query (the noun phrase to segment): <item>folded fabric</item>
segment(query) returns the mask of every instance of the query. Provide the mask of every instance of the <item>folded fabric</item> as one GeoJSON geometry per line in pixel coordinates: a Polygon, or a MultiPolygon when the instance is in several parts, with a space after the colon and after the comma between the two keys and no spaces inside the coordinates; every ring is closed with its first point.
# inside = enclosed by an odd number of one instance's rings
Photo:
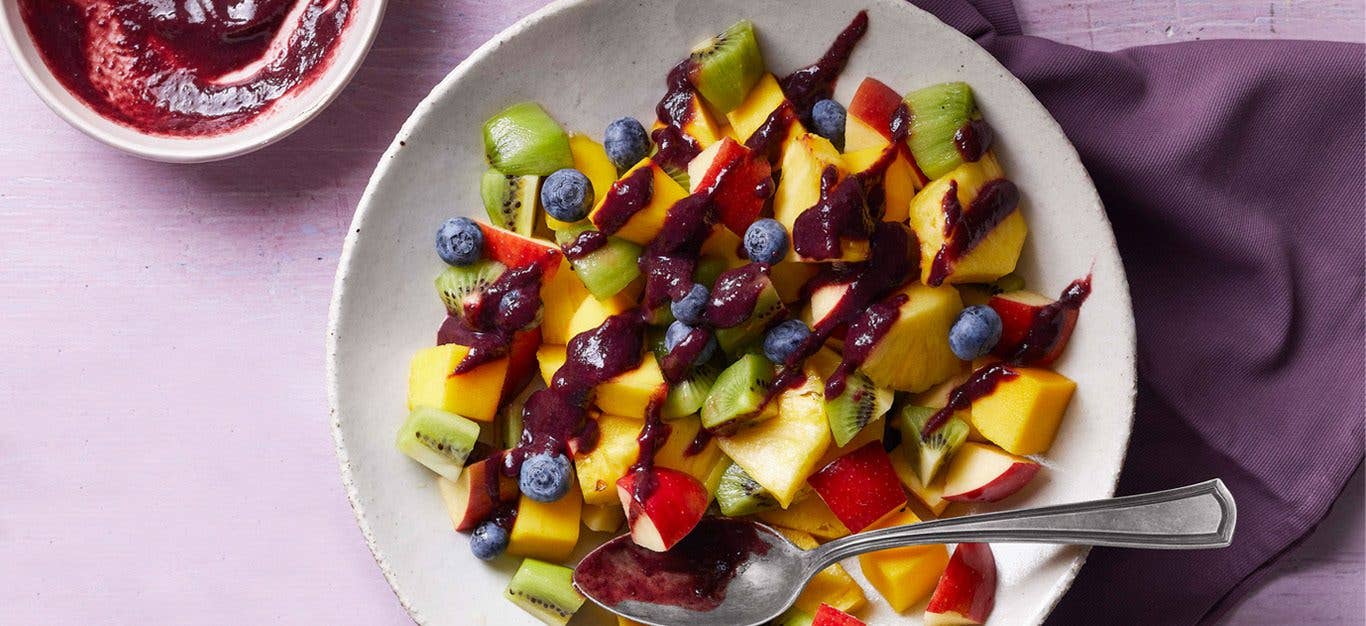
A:
{"type": "Polygon", "coordinates": [[[1191,624],[1216,617],[1250,587],[1259,570],[1306,535],[1319,522],[1363,458],[1363,191],[1363,92],[1363,45],[1304,41],[1200,41],[1096,52],[1024,35],[1010,0],[912,0],[981,44],[1034,92],[1075,144],[1106,205],[1130,281],[1138,332],[1139,385],[1134,431],[1117,493],[1149,492],[1220,476],[1240,505],[1234,546],[1224,550],[1181,552],[1094,549],[1076,582],[1050,619],[1050,624],[1191,624]]]}

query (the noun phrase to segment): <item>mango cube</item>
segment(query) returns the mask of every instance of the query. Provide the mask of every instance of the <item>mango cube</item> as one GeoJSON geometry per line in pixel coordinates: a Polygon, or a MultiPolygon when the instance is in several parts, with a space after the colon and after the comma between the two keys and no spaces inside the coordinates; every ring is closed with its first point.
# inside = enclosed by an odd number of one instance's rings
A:
{"type": "MultiPolygon", "coordinates": [[[[694,139],[702,149],[706,149],[726,135],[725,130],[709,107],[704,104],[699,94],[693,92],[688,105],[689,114],[687,120],[681,127],[683,132],[694,139]]],[[[662,122],[656,121],[650,130],[652,135],[654,130],[665,126],[662,122]]]]}
{"type": "Polygon", "coordinates": [[[817,468],[817,463],[832,441],[825,411],[823,382],[818,376],[810,375],[802,386],[784,391],[778,399],[779,405],[778,416],[725,437],[717,437],[717,443],[723,451],[745,470],[747,474],[771,493],[782,507],[790,505],[810,474],[817,468]]]}
{"type": "MultiPolygon", "coordinates": [[[[605,301],[590,296],[581,301],[568,322],[566,331],[567,339],[571,340],[577,335],[597,328],[610,317],[626,311],[634,305],[626,301],[615,297],[605,301]]],[[[546,343],[550,343],[547,339],[546,343]]]]}
{"type": "Polygon", "coordinates": [[[676,202],[687,196],[688,192],[682,187],[660,167],[647,157],[629,170],[613,186],[613,191],[597,199],[597,204],[589,216],[590,220],[601,229],[603,225],[603,207],[605,202],[614,199],[616,185],[642,168],[649,168],[652,182],[652,190],[648,203],[635,212],[613,235],[640,245],[648,245],[662,229],[668,210],[676,202]]]}
{"type": "Polygon", "coordinates": [[[558,271],[543,284],[541,292],[543,306],[542,325],[542,340],[544,344],[566,345],[573,336],[570,332],[572,318],[586,299],[591,299],[590,293],[573,271],[558,271]]]}
{"type": "Polygon", "coordinates": [[[537,358],[540,374],[545,385],[549,386],[554,375],[563,365],[567,359],[567,350],[565,346],[559,345],[544,344],[537,349],[537,358]]]}
{"type": "MultiPolygon", "coordinates": [[[[821,603],[825,603],[847,613],[853,613],[863,608],[868,602],[863,590],[844,569],[840,564],[835,564],[816,574],[808,583],[796,601],[795,606],[802,610],[813,613],[818,610],[821,603]]],[[[811,535],[798,530],[779,529],[780,533],[802,550],[813,550],[821,544],[811,535]]]]}
{"type": "MultiPolygon", "coordinates": [[[[767,121],[774,111],[788,101],[776,79],[771,73],[765,73],[754,86],[739,106],[726,114],[735,138],[742,144],[767,121]]],[[[793,123],[794,132],[800,132],[800,125],[793,123]]]]}
{"type": "MultiPolygon", "coordinates": [[[[594,192],[594,197],[599,199],[606,196],[612,184],[617,179],[617,169],[608,156],[603,146],[589,136],[579,133],[572,133],[569,138],[569,143],[574,162],[574,167],[589,179],[594,192]]],[[[547,213],[547,222],[557,221],[547,213]]]]}
{"type": "Polygon", "coordinates": [[[1051,446],[1064,413],[1076,388],[1076,383],[1062,375],[1046,369],[1023,367],[1011,367],[1019,376],[1001,381],[992,393],[971,403],[971,423],[983,437],[1012,454],[1027,455],[1044,453],[1051,446]]]}
{"type": "Polygon", "coordinates": [[[900,391],[919,392],[960,372],[962,365],[948,344],[948,333],[962,307],[960,294],[952,287],[929,287],[916,283],[901,291],[906,297],[900,308],[897,319],[868,355],[863,367],[864,373],[878,386],[900,391]]]}
{"type": "Polygon", "coordinates": [[[553,503],[543,503],[532,500],[524,495],[520,497],[518,511],[510,535],[507,553],[514,555],[561,563],[570,557],[577,543],[580,531],[580,519],[583,502],[572,490],[566,496],[553,503]]]}
{"type": "Polygon", "coordinates": [[[652,402],[661,402],[667,392],[667,386],[655,356],[647,352],[642,359],[640,365],[599,385],[594,396],[594,402],[603,412],[615,415],[644,419],[649,406],[652,402]]]}
{"type": "Polygon", "coordinates": [[[613,415],[602,415],[597,420],[599,437],[597,444],[590,452],[573,455],[579,486],[586,504],[600,506],[613,506],[621,510],[615,482],[625,475],[630,466],[636,462],[639,454],[639,447],[636,439],[643,424],[642,420],[613,415]]]}
{"type": "MultiPolygon", "coordinates": [[[[883,220],[893,222],[905,222],[909,216],[910,204],[918,188],[918,180],[913,167],[905,157],[899,154],[892,161],[883,174],[884,207],[883,220]]],[[[845,153],[843,157],[849,173],[859,173],[867,170],[875,164],[883,155],[886,143],[885,138],[881,146],[845,153]]],[[[850,117],[849,122],[858,122],[855,118],[850,117]]]]}
{"type": "Polygon", "coordinates": [[[784,509],[774,509],[758,513],[757,517],[766,523],[780,528],[801,531],[811,535],[823,541],[827,541],[847,536],[851,532],[834,514],[821,498],[813,493],[799,499],[784,509]]]}
{"type": "Polygon", "coordinates": [[[625,513],[619,503],[600,505],[584,504],[581,515],[584,526],[594,532],[614,533],[621,527],[625,520],[625,513]]]}
{"type": "MultiPolygon", "coordinates": [[[[956,184],[958,202],[965,212],[987,183],[1005,176],[994,155],[989,153],[977,161],[964,163],[928,185],[917,193],[910,204],[909,222],[921,243],[921,281],[929,283],[935,259],[945,243],[945,215],[943,203],[952,183],[956,184]]],[[[1027,227],[1021,211],[1017,208],[952,265],[944,284],[990,282],[1014,271],[1027,234],[1027,227]]]]}
{"type": "Polygon", "coordinates": [[[446,344],[420,350],[411,361],[409,380],[408,408],[431,407],[479,421],[491,422],[496,415],[508,366],[508,358],[500,358],[483,364],[470,371],[457,375],[452,373],[470,351],[468,347],[456,344],[446,344]]]}
{"type": "MultiPolygon", "coordinates": [[[[899,548],[868,553],[859,556],[860,568],[867,579],[895,611],[903,612],[925,599],[933,592],[949,561],[949,552],[943,543],[899,548]]],[[[919,523],[919,518],[906,509],[878,523],[878,528],[919,523]]]]}
{"type": "Polygon", "coordinates": [[[701,450],[689,454],[688,451],[701,428],[701,420],[696,415],[682,418],[668,421],[670,432],[665,444],[658,450],[655,461],[658,466],[679,470],[692,476],[704,485],[710,495],[714,497],[726,468],[730,464],[714,438],[708,440],[701,450]]]}

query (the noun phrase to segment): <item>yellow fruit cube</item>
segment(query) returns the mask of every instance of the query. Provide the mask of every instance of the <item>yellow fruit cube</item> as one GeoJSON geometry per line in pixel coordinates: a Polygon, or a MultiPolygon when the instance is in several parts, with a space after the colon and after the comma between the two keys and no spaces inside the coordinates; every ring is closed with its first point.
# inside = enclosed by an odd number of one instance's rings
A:
{"type": "Polygon", "coordinates": [[[1049,450],[1060,424],[1077,384],[1063,375],[1046,369],[1023,367],[1013,367],[1019,376],[1001,381],[992,393],[972,403],[970,420],[982,436],[1009,452],[1018,455],[1039,454],[1049,450]]]}
{"type": "Polygon", "coordinates": [[[742,240],[727,228],[713,228],[712,232],[704,242],[700,250],[701,255],[724,259],[728,268],[733,268],[748,264],[748,259],[739,257],[739,252],[743,246],[742,240]]]}
{"type": "Polygon", "coordinates": [[[595,532],[614,533],[621,527],[625,520],[625,514],[623,508],[617,503],[606,505],[600,505],[584,504],[582,511],[582,520],[585,527],[595,532]]]}
{"type": "MultiPolygon", "coordinates": [[[[994,155],[989,152],[978,161],[964,163],[919,191],[910,202],[910,223],[920,240],[922,282],[929,282],[935,259],[945,244],[945,217],[943,203],[952,183],[956,183],[958,203],[966,212],[974,199],[988,182],[1005,177],[994,155]]],[[[1021,211],[1017,208],[998,224],[976,245],[954,263],[944,281],[945,284],[990,282],[1014,271],[1027,234],[1027,227],[1021,211]]]]}
{"type": "Polygon", "coordinates": [[[696,415],[668,421],[670,432],[665,444],[658,450],[655,461],[658,466],[679,470],[694,477],[706,487],[709,494],[714,496],[725,470],[729,463],[714,438],[710,438],[701,449],[689,455],[688,451],[701,429],[701,420],[696,415]]]}
{"type": "MultiPolygon", "coordinates": [[[[949,552],[943,543],[899,548],[868,553],[858,556],[862,573],[895,611],[903,612],[928,597],[935,588],[949,561],[949,552]]],[[[875,525],[881,527],[920,523],[919,518],[909,511],[904,510],[875,525]]]]}
{"type": "MultiPolygon", "coordinates": [[[[968,367],[963,367],[957,374],[918,393],[911,395],[909,399],[909,405],[933,408],[941,408],[947,405],[949,397],[953,390],[967,381],[976,366],[968,367]]],[[[968,440],[973,441],[986,441],[972,424],[970,408],[953,412],[953,416],[962,420],[969,426],[969,433],[968,440]]]]}
{"type": "Polygon", "coordinates": [[[758,513],[757,517],[768,524],[785,529],[798,530],[809,534],[823,541],[833,540],[850,534],[849,530],[834,514],[821,498],[811,493],[794,502],[785,509],[775,509],[758,513]]]}
{"type": "MultiPolygon", "coordinates": [[[[620,238],[642,245],[648,245],[662,229],[668,210],[677,201],[687,196],[688,192],[675,181],[660,167],[647,157],[625,173],[618,183],[643,168],[649,168],[651,173],[652,189],[648,203],[630,216],[619,230],[612,234],[620,238]]],[[[614,190],[598,199],[597,204],[589,216],[590,220],[601,229],[602,225],[604,203],[614,198],[614,190]]]]}
{"type": "Polygon", "coordinates": [[[554,375],[563,365],[567,359],[566,347],[561,345],[544,344],[537,349],[537,358],[540,374],[545,385],[549,386],[554,375]]]}
{"type": "Polygon", "coordinates": [[[602,415],[597,420],[599,436],[597,444],[589,453],[573,455],[579,485],[585,504],[601,506],[614,506],[621,511],[619,498],[616,489],[616,482],[636,461],[639,455],[637,437],[643,425],[642,420],[613,415],[602,415]]]}
{"type": "Polygon", "coordinates": [[[822,176],[828,167],[834,167],[841,179],[847,171],[843,158],[828,139],[812,133],[802,133],[784,144],[781,162],[782,175],[774,195],[774,217],[786,226],[790,232],[798,216],[819,202],[822,176]]]}
{"type": "MultiPolygon", "coordinates": [[[[903,222],[907,220],[911,201],[917,189],[917,179],[914,173],[914,169],[904,156],[897,155],[883,173],[884,208],[883,221],[903,222]]],[[[846,167],[851,174],[863,172],[872,167],[883,155],[887,142],[879,136],[882,141],[880,146],[847,152],[843,156],[846,167]]],[[[850,117],[849,122],[857,122],[856,118],[850,117]]]]}
{"type": "Polygon", "coordinates": [[[942,497],[944,486],[944,478],[942,474],[934,478],[931,484],[927,486],[921,482],[918,475],[912,467],[905,449],[899,448],[890,453],[893,468],[903,485],[931,512],[936,516],[940,516],[950,503],[942,497]]]}
{"type": "MultiPolygon", "coordinates": [[[[787,101],[776,78],[771,74],[766,73],[754,86],[740,105],[727,114],[731,129],[739,142],[743,143],[766,122],[772,113],[787,101]]],[[[793,127],[796,132],[801,132],[799,123],[794,123],[793,127]]]]}
{"type": "Polygon", "coordinates": [[[570,332],[571,320],[585,300],[591,298],[591,294],[573,271],[569,271],[567,266],[563,265],[542,287],[541,294],[543,305],[542,328],[542,340],[544,344],[565,345],[573,336],[570,332]]]}
{"type": "Polygon", "coordinates": [[[524,495],[520,496],[518,512],[510,534],[507,553],[514,555],[561,563],[570,557],[577,543],[580,531],[580,519],[583,502],[572,489],[566,496],[553,503],[543,503],[532,500],[524,495]]]}
{"type": "Polygon", "coordinates": [[[651,353],[645,353],[639,366],[599,385],[594,395],[596,405],[605,413],[641,419],[645,417],[649,405],[653,402],[661,402],[667,391],[667,386],[655,356],[651,353]]]}
{"type": "MultiPolygon", "coordinates": [[[[574,167],[582,173],[590,180],[594,193],[595,198],[600,199],[606,196],[612,183],[617,179],[617,169],[608,156],[603,146],[589,136],[578,133],[572,133],[569,139],[570,148],[574,162],[574,167]]],[[[547,215],[547,222],[551,224],[554,218],[547,215]]]]}
{"type": "Polygon", "coordinates": [[[718,437],[717,442],[723,451],[745,470],[747,474],[771,493],[781,506],[789,506],[832,441],[824,406],[823,380],[816,376],[808,376],[804,384],[797,388],[784,391],[778,399],[779,405],[778,416],[725,437],[718,437]]]}
{"type": "MultiPolygon", "coordinates": [[[[688,106],[690,114],[682,126],[682,132],[696,140],[702,149],[706,149],[726,135],[726,130],[697,93],[693,92],[688,106]]],[[[651,126],[651,135],[655,130],[665,125],[658,120],[651,126]]]]}
{"type": "Polygon", "coordinates": [[[862,369],[876,385],[900,391],[919,392],[962,371],[962,365],[951,349],[948,342],[949,331],[963,307],[957,290],[947,286],[935,288],[916,283],[909,286],[902,292],[906,298],[900,309],[898,318],[870,352],[862,369]]]}
{"type": "Polygon", "coordinates": [[[770,277],[781,300],[785,303],[793,303],[801,300],[801,292],[806,283],[818,273],[822,267],[820,264],[783,261],[771,267],[770,277]]]}
{"type": "MultiPolygon", "coordinates": [[[[808,583],[796,601],[795,606],[810,613],[815,613],[819,608],[820,604],[824,603],[847,613],[853,613],[865,607],[868,602],[863,590],[844,569],[840,564],[835,564],[816,574],[808,583]]],[[[798,530],[778,529],[781,533],[801,550],[812,550],[820,545],[814,537],[807,533],[798,530]]]]}
{"type": "Polygon", "coordinates": [[[645,626],[645,625],[630,619],[620,616],[616,616],[618,626],[645,626]]]}
{"type": "Polygon", "coordinates": [[[446,344],[421,350],[412,358],[409,379],[408,408],[428,407],[435,408],[479,421],[492,422],[496,414],[508,365],[508,358],[500,358],[481,365],[468,372],[457,375],[453,373],[469,351],[468,347],[456,344],[446,344]]]}
{"type": "Polygon", "coordinates": [[[844,147],[846,155],[857,152],[871,150],[882,151],[890,142],[884,134],[855,115],[848,115],[845,124],[845,140],[844,147]]]}
{"type": "Polygon", "coordinates": [[[605,301],[589,296],[580,302],[578,307],[571,316],[566,329],[567,341],[584,332],[594,330],[610,317],[630,309],[633,305],[615,297],[605,301]]]}

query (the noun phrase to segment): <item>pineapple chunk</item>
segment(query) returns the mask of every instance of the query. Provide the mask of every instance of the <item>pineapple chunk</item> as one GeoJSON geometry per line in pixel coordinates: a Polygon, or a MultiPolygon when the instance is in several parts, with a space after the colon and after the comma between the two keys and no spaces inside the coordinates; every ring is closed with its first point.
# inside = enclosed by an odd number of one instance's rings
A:
{"type": "MultiPolygon", "coordinates": [[[[910,224],[920,241],[922,282],[928,283],[935,259],[945,242],[943,200],[949,190],[951,181],[956,182],[958,202],[966,210],[987,182],[1005,177],[993,153],[987,153],[979,161],[964,163],[928,185],[915,195],[910,205],[910,224]]],[[[978,243],[952,265],[944,284],[990,282],[1014,271],[1027,233],[1027,227],[1021,211],[1017,208],[978,243]]]]}
{"type": "Polygon", "coordinates": [[[621,510],[615,482],[624,475],[639,456],[638,434],[643,425],[642,420],[613,415],[602,415],[597,420],[599,436],[597,444],[589,453],[573,455],[579,485],[583,495],[583,501],[588,505],[614,507],[621,510]]]}
{"type": "Polygon", "coordinates": [[[727,228],[714,228],[703,244],[700,250],[701,255],[724,259],[728,269],[738,267],[749,263],[748,259],[739,257],[739,251],[743,249],[742,239],[727,228]]]}
{"type": "Polygon", "coordinates": [[[1060,422],[1076,387],[1076,383],[1062,375],[1046,369],[1023,367],[1011,367],[1019,376],[1000,382],[992,393],[972,403],[970,421],[981,435],[1012,454],[1023,455],[1039,454],[1047,451],[1054,439],[1060,422]]]}
{"type": "Polygon", "coordinates": [[[504,357],[483,364],[466,373],[452,375],[455,369],[470,351],[468,347],[456,344],[446,344],[420,350],[412,359],[409,378],[408,408],[431,407],[479,421],[492,422],[499,408],[500,394],[507,373],[508,359],[504,357]]]}
{"type": "Polygon", "coordinates": [[[729,464],[727,459],[714,439],[710,439],[702,449],[692,454],[688,454],[688,450],[701,428],[700,418],[696,415],[668,421],[670,432],[667,441],[658,451],[655,461],[658,466],[679,470],[692,476],[704,485],[710,495],[714,497],[724,471],[729,464]]]}
{"type": "Polygon", "coordinates": [[[543,306],[542,328],[542,341],[547,344],[566,345],[573,336],[570,332],[572,318],[586,299],[590,299],[590,293],[573,271],[558,271],[549,278],[542,287],[541,294],[543,306]]]}
{"type": "MultiPolygon", "coordinates": [[[[740,106],[727,114],[731,129],[738,141],[743,144],[765,123],[775,110],[788,101],[773,74],[765,73],[750,91],[740,106]]],[[[800,124],[794,122],[792,132],[800,132],[800,124]]]]}
{"type": "Polygon", "coordinates": [[[642,168],[650,168],[652,189],[648,203],[635,212],[613,235],[640,245],[648,245],[662,229],[668,210],[674,203],[688,195],[687,191],[682,187],[660,167],[647,157],[627,171],[613,186],[613,191],[597,199],[597,204],[589,216],[590,220],[601,229],[603,216],[602,211],[605,202],[612,198],[617,184],[642,168]]]}
{"type": "Polygon", "coordinates": [[[904,449],[899,448],[891,453],[892,465],[894,470],[905,487],[930,511],[936,516],[940,516],[950,503],[942,497],[944,486],[944,478],[942,474],[936,477],[929,486],[924,485],[911,465],[907,454],[904,449]]]}
{"type": "Polygon", "coordinates": [[[789,262],[780,262],[772,267],[770,271],[770,278],[773,283],[781,301],[787,304],[798,302],[801,298],[801,292],[806,283],[820,271],[822,265],[811,263],[789,262]]]}
{"type": "Polygon", "coordinates": [[[798,216],[819,202],[821,178],[827,167],[834,167],[842,179],[847,171],[843,157],[826,138],[811,133],[803,133],[784,143],[781,164],[782,176],[775,192],[773,205],[775,218],[786,226],[790,233],[798,216]]]}
{"type": "Polygon", "coordinates": [[[824,408],[823,380],[810,374],[802,386],[784,391],[778,399],[779,405],[778,416],[725,437],[718,437],[717,442],[721,449],[745,470],[747,474],[771,493],[782,507],[790,505],[832,440],[824,408]]]}
{"type": "Polygon", "coordinates": [[[583,502],[571,492],[554,503],[538,502],[522,495],[519,501],[519,508],[510,534],[507,554],[539,559],[559,563],[566,561],[572,553],[577,543],[580,531],[580,519],[583,502]]]}
{"type": "MultiPolygon", "coordinates": [[[[726,132],[722,125],[697,93],[693,92],[689,105],[690,114],[681,129],[687,135],[696,140],[700,148],[705,149],[726,136],[726,132]]],[[[651,132],[664,126],[663,122],[657,121],[651,126],[651,132]]]]}
{"type": "Polygon", "coordinates": [[[584,504],[582,511],[582,520],[585,527],[592,531],[608,533],[614,533],[621,527],[625,520],[625,513],[620,505],[600,505],[584,504]]]}
{"type": "Polygon", "coordinates": [[[667,392],[667,386],[655,356],[647,351],[638,367],[623,373],[599,385],[594,395],[594,402],[603,412],[622,416],[644,419],[649,406],[652,402],[661,402],[667,392]]]}
{"type": "MultiPolygon", "coordinates": [[[[860,568],[867,579],[895,611],[903,612],[928,597],[935,588],[949,561],[949,552],[943,543],[899,548],[868,553],[859,556],[860,568]]],[[[880,528],[921,522],[910,510],[903,510],[880,522],[876,526],[880,528]]]]}
{"type": "MultiPolygon", "coordinates": [[[[903,154],[898,154],[887,168],[883,175],[884,205],[883,221],[904,222],[908,219],[911,202],[918,188],[918,180],[913,167],[903,154]]],[[[868,169],[881,158],[887,142],[882,138],[882,146],[847,152],[843,156],[847,168],[850,173],[859,173],[868,169]]],[[[862,123],[851,117],[848,121],[862,123]]]]}
{"type": "MultiPolygon", "coordinates": [[[[807,584],[795,604],[799,609],[813,613],[819,609],[820,604],[825,603],[847,613],[853,613],[863,608],[868,602],[863,590],[844,569],[840,564],[835,564],[816,574],[807,584]]],[[[779,529],[780,533],[802,550],[813,550],[821,544],[811,535],[798,530],[779,529]]]]}
{"type": "Polygon", "coordinates": [[[876,385],[901,391],[919,392],[960,372],[962,365],[949,346],[948,333],[962,307],[961,300],[957,290],[951,287],[928,287],[917,283],[909,286],[902,292],[907,296],[900,309],[898,318],[870,352],[862,369],[876,385]]]}
{"type": "Polygon", "coordinates": [[[850,531],[834,514],[820,497],[810,494],[802,497],[785,509],[774,509],[757,513],[759,519],[776,527],[801,531],[825,541],[836,539],[849,535],[850,531]]]}

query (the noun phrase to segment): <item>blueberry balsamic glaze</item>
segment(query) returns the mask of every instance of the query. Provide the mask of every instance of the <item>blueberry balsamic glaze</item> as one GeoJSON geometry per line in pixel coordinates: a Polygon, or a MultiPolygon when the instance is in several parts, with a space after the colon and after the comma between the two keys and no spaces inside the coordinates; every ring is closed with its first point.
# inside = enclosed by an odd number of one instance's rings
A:
{"type": "Polygon", "coordinates": [[[983,120],[971,120],[956,130],[953,139],[954,144],[962,159],[966,162],[974,162],[979,160],[990,148],[994,138],[993,129],[983,120]]]}
{"type": "Polygon", "coordinates": [[[1071,328],[1075,321],[1075,314],[1090,295],[1092,287],[1092,276],[1089,274],[1083,278],[1072,281],[1062,292],[1059,299],[1037,310],[1022,341],[1007,357],[1008,361],[1022,365],[1030,365],[1044,361],[1049,355],[1050,350],[1057,345],[1062,335],[1071,332],[1071,328]]]}
{"type": "Polygon", "coordinates": [[[581,260],[596,251],[604,247],[608,242],[608,236],[598,230],[589,229],[581,232],[568,245],[561,248],[565,258],[571,261],[581,260]]]}
{"type": "Polygon", "coordinates": [[[969,378],[950,393],[946,406],[936,411],[925,423],[919,435],[927,437],[940,427],[958,411],[969,409],[974,401],[991,394],[1001,382],[1015,378],[1020,374],[1008,363],[994,363],[975,370],[969,378]]]}
{"type": "Polygon", "coordinates": [[[684,126],[693,119],[694,107],[703,105],[697,101],[698,95],[693,86],[693,77],[697,70],[697,63],[689,57],[672,68],[666,79],[667,91],[656,106],[656,114],[661,126],[652,132],[652,138],[658,148],[652,160],[668,171],[686,171],[688,163],[701,152],[701,147],[696,140],[684,131],[684,126]]]}
{"type": "Polygon", "coordinates": [[[614,183],[593,216],[593,221],[604,235],[613,235],[626,225],[634,215],[650,203],[653,195],[653,169],[649,167],[640,167],[614,183]]]}
{"type": "Polygon", "coordinates": [[[817,204],[801,213],[794,222],[792,236],[794,250],[802,257],[817,261],[834,259],[840,257],[843,240],[868,240],[874,227],[874,221],[868,210],[863,182],[855,175],[838,182],[838,171],[830,165],[822,173],[820,184],[820,199],[817,204]]]}
{"type": "Polygon", "coordinates": [[[782,91],[795,106],[798,117],[807,127],[812,127],[811,111],[817,101],[832,98],[835,83],[846,65],[856,45],[866,33],[868,26],[868,17],[866,11],[860,11],[839,34],[821,58],[815,63],[795,71],[779,81],[782,91]]]}
{"type": "Polygon", "coordinates": [[[717,328],[730,328],[743,323],[753,311],[759,297],[763,291],[771,282],[769,276],[770,266],[760,263],[749,263],[743,266],[726,270],[717,279],[705,312],[705,320],[717,328]]]}
{"type": "Polygon", "coordinates": [[[899,310],[909,297],[903,293],[896,293],[873,304],[859,314],[848,326],[841,362],[825,383],[825,394],[827,398],[836,398],[842,394],[846,386],[847,376],[861,366],[874,348],[899,317],[899,310]]]}
{"type": "Polygon", "coordinates": [[[951,180],[942,202],[945,225],[945,241],[933,260],[927,282],[931,286],[940,286],[952,270],[953,265],[971,250],[1018,207],[1020,198],[1019,191],[1015,184],[1007,179],[999,178],[986,183],[965,209],[959,201],[957,180],[951,180]]]}

